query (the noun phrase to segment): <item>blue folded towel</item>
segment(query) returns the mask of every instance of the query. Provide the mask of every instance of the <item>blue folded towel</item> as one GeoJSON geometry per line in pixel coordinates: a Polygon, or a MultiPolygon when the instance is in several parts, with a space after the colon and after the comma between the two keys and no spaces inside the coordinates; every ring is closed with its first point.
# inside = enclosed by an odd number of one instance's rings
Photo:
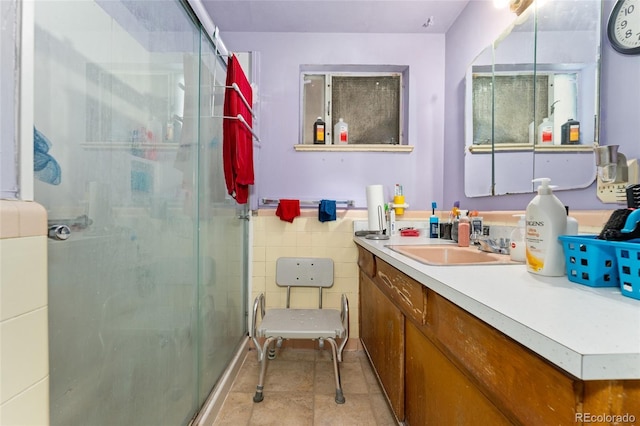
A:
{"type": "Polygon", "coordinates": [[[319,222],[336,221],[336,200],[321,200],[319,206],[319,222]]]}

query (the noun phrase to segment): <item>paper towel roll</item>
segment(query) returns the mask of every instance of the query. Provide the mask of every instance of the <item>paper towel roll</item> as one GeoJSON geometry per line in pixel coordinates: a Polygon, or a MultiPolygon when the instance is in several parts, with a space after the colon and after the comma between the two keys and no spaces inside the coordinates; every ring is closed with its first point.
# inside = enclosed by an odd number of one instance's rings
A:
{"type": "Polygon", "coordinates": [[[384,211],[384,196],[383,185],[369,185],[366,189],[366,194],[368,213],[368,230],[373,231],[383,231],[386,227],[386,223],[384,211]],[[382,230],[380,227],[382,223],[382,230]]]}

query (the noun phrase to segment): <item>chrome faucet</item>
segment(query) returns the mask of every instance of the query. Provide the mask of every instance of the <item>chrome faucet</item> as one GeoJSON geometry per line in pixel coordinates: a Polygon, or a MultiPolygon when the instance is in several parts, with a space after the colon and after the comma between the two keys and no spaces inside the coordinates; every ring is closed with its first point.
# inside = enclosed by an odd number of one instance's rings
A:
{"type": "Polygon", "coordinates": [[[479,250],[492,253],[505,254],[510,254],[509,245],[510,239],[501,238],[498,240],[492,239],[487,237],[483,237],[476,240],[479,250]]]}

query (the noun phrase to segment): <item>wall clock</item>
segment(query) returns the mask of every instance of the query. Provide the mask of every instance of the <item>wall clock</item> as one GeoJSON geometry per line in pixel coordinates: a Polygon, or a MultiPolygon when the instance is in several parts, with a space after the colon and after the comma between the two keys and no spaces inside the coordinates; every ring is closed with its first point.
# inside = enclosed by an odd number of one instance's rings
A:
{"type": "Polygon", "coordinates": [[[640,54],[640,0],[618,0],[615,5],[608,20],[608,28],[607,32],[610,43],[615,50],[621,53],[631,55],[636,54],[640,54]]]}

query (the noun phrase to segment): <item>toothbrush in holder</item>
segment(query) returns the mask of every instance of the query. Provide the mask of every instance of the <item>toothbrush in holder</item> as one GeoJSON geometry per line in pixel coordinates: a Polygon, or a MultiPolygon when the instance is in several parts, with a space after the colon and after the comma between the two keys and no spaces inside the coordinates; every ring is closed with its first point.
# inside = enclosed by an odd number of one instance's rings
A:
{"type": "Polygon", "coordinates": [[[439,230],[439,220],[437,216],[435,214],[435,209],[437,208],[437,204],[434,200],[432,203],[432,215],[430,216],[429,223],[429,237],[432,238],[438,238],[439,230]]]}

